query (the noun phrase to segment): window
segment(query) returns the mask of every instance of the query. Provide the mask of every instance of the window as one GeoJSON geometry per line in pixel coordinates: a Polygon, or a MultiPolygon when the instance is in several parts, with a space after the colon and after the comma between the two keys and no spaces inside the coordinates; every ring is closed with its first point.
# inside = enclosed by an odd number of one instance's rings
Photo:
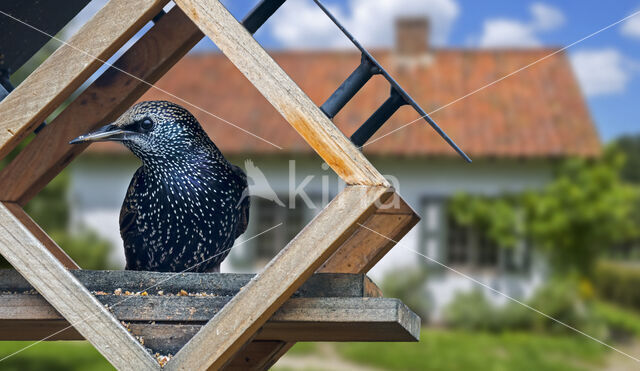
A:
{"type": "MultiPolygon", "coordinates": [[[[245,233],[246,237],[258,235],[240,248],[238,248],[232,262],[234,268],[242,270],[254,270],[263,266],[271,260],[287,243],[291,241],[308,222],[322,209],[322,205],[314,197],[310,197],[318,209],[310,209],[301,198],[295,201],[296,208],[281,206],[271,200],[256,197],[252,197],[251,202],[250,221],[249,226],[250,230],[245,233]],[[281,223],[281,225],[265,233],[259,234],[281,223]]],[[[288,198],[280,196],[281,201],[288,198]]]]}
{"type": "Polygon", "coordinates": [[[476,268],[497,268],[499,261],[499,247],[481,231],[469,226],[464,226],[460,224],[450,215],[448,215],[447,232],[447,242],[448,246],[447,263],[451,265],[466,266],[476,268]]]}
{"type": "Polygon", "coordinates": [[[508,272],[524,272],[529,268],[530,259],[529,244],[524,240],[516,248],[501,248],[484,233],[476,228],[459,224],[447,210],[447,202],[446,198],[428,197],[423,200],[422,216],[423,220],[421,233],[422,239],[422,249],[425,254],[437,261],[459,269],[467,269],[496,270],[508,272]]]}

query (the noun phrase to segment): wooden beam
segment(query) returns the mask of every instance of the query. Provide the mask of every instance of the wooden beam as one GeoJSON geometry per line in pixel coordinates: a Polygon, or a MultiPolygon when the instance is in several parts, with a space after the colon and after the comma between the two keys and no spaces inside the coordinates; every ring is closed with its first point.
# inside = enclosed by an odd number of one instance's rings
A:
{"type": "Polygon", "coordinates": [[[182,8],[185,12],[276,109],[341,178],[349,185],[372,185],[389,187],[389,184],[364,156],[322,112],[255,40],[252,36],[225,8],[218,0],[176,0],[176,4],[182,8]]]}
{"type": "MultiPolygon", "coordinates": [[[[364,228],[359,228],[318,270],[318,272],[333,272],[365,274],[396,244],[364,228]]],[[[395,192],[384,204],[362,224],[398,242],[420,219],[410,206],[395,192]]],[[[267,370],[293,346],[295,342],[283,343],[277,343],[265,344],[264,347],[272,346],[271,357],[266,358],[262,357],[263,363],[253,362],[250,370],[267,370]]],[[[241,364],[244,358],[257,359],[250,354],[246,354],[253,349],[248,347],[236,355],[230,365],[225,370],[231,369],[233,365],[241,364]]],[[[374,285],[371,289],[371,297],[375,292],[382,297],[382,292],[374,285]]]]}
{"type": "Polygon", "coordinates": [[[165,367],[171,370],[200,370],[212,367],[217,369],[222,368],[241,347],[250,340],[269,318],[353,232],[360,224],[373,213],[378,202],[384,202],[389,194],[386,187],[349,186],[345,189],[323,210],[253,279],[209,322],[201,330],[165,367]]]}
{"type": "Polygon", "coordinates": [[[403,237],[419,222],[420,218],[406,202],[396,193],[387,202],[384,206],[376,211],[363,225],[387,237],[385,238],[365,228],[358,229],[319,270],[319,272],[346,273],[366,273],[396,244],[390,240],[398,241],[403,237]],[[397,207],[391,205],[397,201],[397,207]]]}
{"type": "Polygon", "coordinates": [[[7,155],[36,125],[40,123],[92,74],[146,23],[162,9],[168,0],[112,0],[96,13],[67,43],[59,48],[32,73],[10,94],[0,102],[0,159],[7,155]]]}
{"type": "Polygon", "coordinates": [[[32,233],[34,237],[38,239],[53,256],[66,268],[75,270],[80,268],[55,241],[53,241],[25,211],[20,205],[8,202],[4,202],[3,204],[24,227],[32,233]]]}
{"type": "MultiPolygon", "coordinates": [[[[152,296],[160,290],[165,295],[177,295],[183,290],[189,293],[205,293],[210,296],[221,297],[230,297],[236,295],[256,274],[216,273],[201,273],[185,272],[181,273],[116,270],[99,271],[91,270],[72,271],[71,274],[90,291],[101,292],[105,294],[112,294],[117,288],[124,292],[129,291],[134,293],[145,291],[152,296]]],[[[377,287],[366,275],[348,274],[319,273],[311,276],[292,296],[296,298],[303,297],[377,297],[377,287]]],[[[27,292],[34,289],[17,271],[3,268],[0,272],[0,292],[27,292]]]]}
{"type": "Polygon", "coordinates": [[[104,307],[45,247],[4,205],[0,205],[0,254],[29,281],[52,306],[68,320],[80,334],[90,342],[117,369],[159,369],[159,365],[150,355],[104,307]]]}
{"type": "Polygon", "coordinates": [[[89,145],[87,144],[68,145],[69,140],[108,123],[114,120],[125,111],[150,88],[149,83],[153,84],[198,42],[204,36],[193,23],[178,7],[174,7],[165,15],[114,63],[115,68],[109,68],[51,122],[19,153],[15,159],[0,172],[0,191],[2,200],[11,201],[24,205],[34,196],[89,145]],[[120,71],[126,71],[129,75],[120,71]]]}
{"type": "MultiPolygon", "coordinates": [[[[275,313],[256,335],[256,340],[285,341],[418,341],[420,318],[397,299],[382,298],[338,297],[330,298],[316,297],[312,298],[291,298],[275,313]]],[[[97,299],[111,310],[117,319],[126,323],[133,334],[144,338],[145,345],[162,354],[174,354],[197,333],[206,322],[229,301],[231,297],[149,296],[136,296],[96,295],[97,299]]],[[[68,327],[69,323],[41,296],[30,294],[0,294],[0,340],[38,340],[68,327]],[[21,331],[12,331],[18,327],[21,331]]],[[[77,331],[69,331],[46,340],[83,340],[77,331]]]]}

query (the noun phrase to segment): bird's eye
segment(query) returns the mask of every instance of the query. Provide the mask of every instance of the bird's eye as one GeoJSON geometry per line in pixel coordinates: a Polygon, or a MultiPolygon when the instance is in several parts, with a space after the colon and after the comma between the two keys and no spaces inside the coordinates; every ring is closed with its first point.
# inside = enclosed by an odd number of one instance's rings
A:
{"type": "Polygon", "coordinates": [[[153,121],[149,118],[144,118],[140,123],[140,127],[145,130],[151,130],[153,127],[153,121]]]}

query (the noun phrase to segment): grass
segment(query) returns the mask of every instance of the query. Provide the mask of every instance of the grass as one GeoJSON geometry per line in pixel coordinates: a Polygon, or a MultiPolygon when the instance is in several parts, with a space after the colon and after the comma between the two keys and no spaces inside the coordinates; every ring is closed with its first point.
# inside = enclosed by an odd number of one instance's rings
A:
{"type": "Polygon", "coordinates": [[[617,332],[622,332],[627,334],[627,336],[634,336],[640,338],[640,314],[635,310],[626,308],[616,304],[602,301],[598,301],[595,305],[595,309],[596,315],[600,317],[609,327],[611,329],[617,332]]]}
{"type": "MultiPolygon", "coordinates": [[[[556,336],[531,333],[508,333],[498,334],[427,329],[422,330],[421,342],[417,343],[340,343],[334,344],[336,350],[341,357],[354,363],[372,366],[379,369],[400,370],[515,370],[521,371],[536,370],[594,370],[603,367],[608,352],[606,348],[584,337],[571,335],[556,336]]],[[[43,369],[55,371],[62,370],[112,370],[112,368],[96,350],[88,342],[42,342],[15,355],[0,363],[0,370],[36,370],[43,369]]],[[[0,342],[0,359],[32,343],[30,342],[0,342]]],[[[294,356],[303,356],[316,353],[316,345],[312,343],[299,343],[288,353],[294,356]]]]}
{"type": "Polygon", "coordinates": [[[338,352],[346,359],[359,364],[374,366],[378,368],[397,370],[516,370],[520,371],[537,370],[581,370],[598,369],[604,365],[607,349],[593,341],[583,337],[570,335],[556,336],[528,333],[510,333],[498,334],[424,329],[420,343],[345,343],[336,345],[338,352]]]}
{"type": "MultiPolygon", "coordinates": [[[[0,362],[0,368],[4,371],[41,370],[56,371],[61,371],[65,370],[74,371],[86,370],[99,371],[115,369],[94,349],[92,345],[84,341],[76,341],[54,342],[41,342],[14,355],[0,362]]],[[[0,342],[0,359],[20,350],[34,342],[0,342]]]]}

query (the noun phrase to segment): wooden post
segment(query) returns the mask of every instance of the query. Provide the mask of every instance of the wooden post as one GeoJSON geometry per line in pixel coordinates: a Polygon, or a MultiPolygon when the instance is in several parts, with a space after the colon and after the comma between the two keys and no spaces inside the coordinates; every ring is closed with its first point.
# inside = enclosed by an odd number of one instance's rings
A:
{"type": "Polygon", "coordinates": [[[101,354],[118,369],[127,370],[146,370],[159,369],[159,365],[150,355],[105,308],[20,222],[4,205],[0,205],[0,254],[27,279],[52,306],[65,317],[82,336],[92,343],[101,354]]]}
{"type": "MultiPolygon", "coordinates": [[[[363,274],[369,271],[395,244],[391,241],[364,228],[360,228],[319,268],[317,272],[328,273],[352,273],[363,274]]],[[[395,192],[385,204],[366,220],[363,225],[397,241],[401,239],[420,219],[410,206],[395,192]],[[398,203],[399,207],[390,207],[394,202],[398,203]]],[[[237,354],[224,370],[244,369],[249,370],[266,370],[273,366],[296,342],[273,342],[259,347],[248,346],[237,354]],[[264,352],[267,347],[272,347],[270,352],[264,352]],[[260,350],[257,354],[251,353],[260,350]],[[267,353],[268,357],[262,356],[267,353]],[[252,362],[244,361],[248,359],[252,362]]]]}
{"type": "Polygon", "coordinates": [[[384,197],[389,195],[387,187],[350,186],[345,189],[317,216],[252,280],[209,322],[175,356],[164,368],[171,370],[201,370],[210,367],[217,369],[222,368],[240,348],[252,338],[256,332],[293,293],[353,232],[359,225],[375,211],[376,203],[385,201],[384,197]]]}
{"type": "Polygon", "coordinates": [[[252,36],[225,8],[218,0],[176,0],[176,2],[194,22],[222,51],[229,59],[248,79],[339,176],[349,185],[365,185],[390,187],[390,185],[365,157],[326,116],[255,40],[252,36]]]}
{"type": "Polygon", "coordinates": [[[60,263],[68,269],[81,269],[66,253],[66,252],[59,247],[56,242],[51,239],[31,218],[20,206],[14,203],[5,202],[4,205],[24,227],[30,231],[45,247],[60,263]]]}
{"type": "Polygon", "coordinates": [[[69,140],[112,121],[125,111],[162,76],[204,36],[194,24],[178,7],[174,7],[166,14],[146,33],[114,63],[115,68],[108,69],[51,122],[17,155],[15,159],[0,172],[0,196],[3,201],[10,201],[24,205],[43,188],[82,151],[87,148],[88,144],[68,145],[69,140]],[[128,75],[119,70],[127,71],[128,75]]]}
{"type": "Polygon", "coordinates": [[[0,103],[0,159],[7,155],[35,126],[40,123],[94,72],[147,22],[161,10],[168,0],[112,0],[101,9],[71,38],[67,44],[63,45],[50,56],[0,103]]]}

